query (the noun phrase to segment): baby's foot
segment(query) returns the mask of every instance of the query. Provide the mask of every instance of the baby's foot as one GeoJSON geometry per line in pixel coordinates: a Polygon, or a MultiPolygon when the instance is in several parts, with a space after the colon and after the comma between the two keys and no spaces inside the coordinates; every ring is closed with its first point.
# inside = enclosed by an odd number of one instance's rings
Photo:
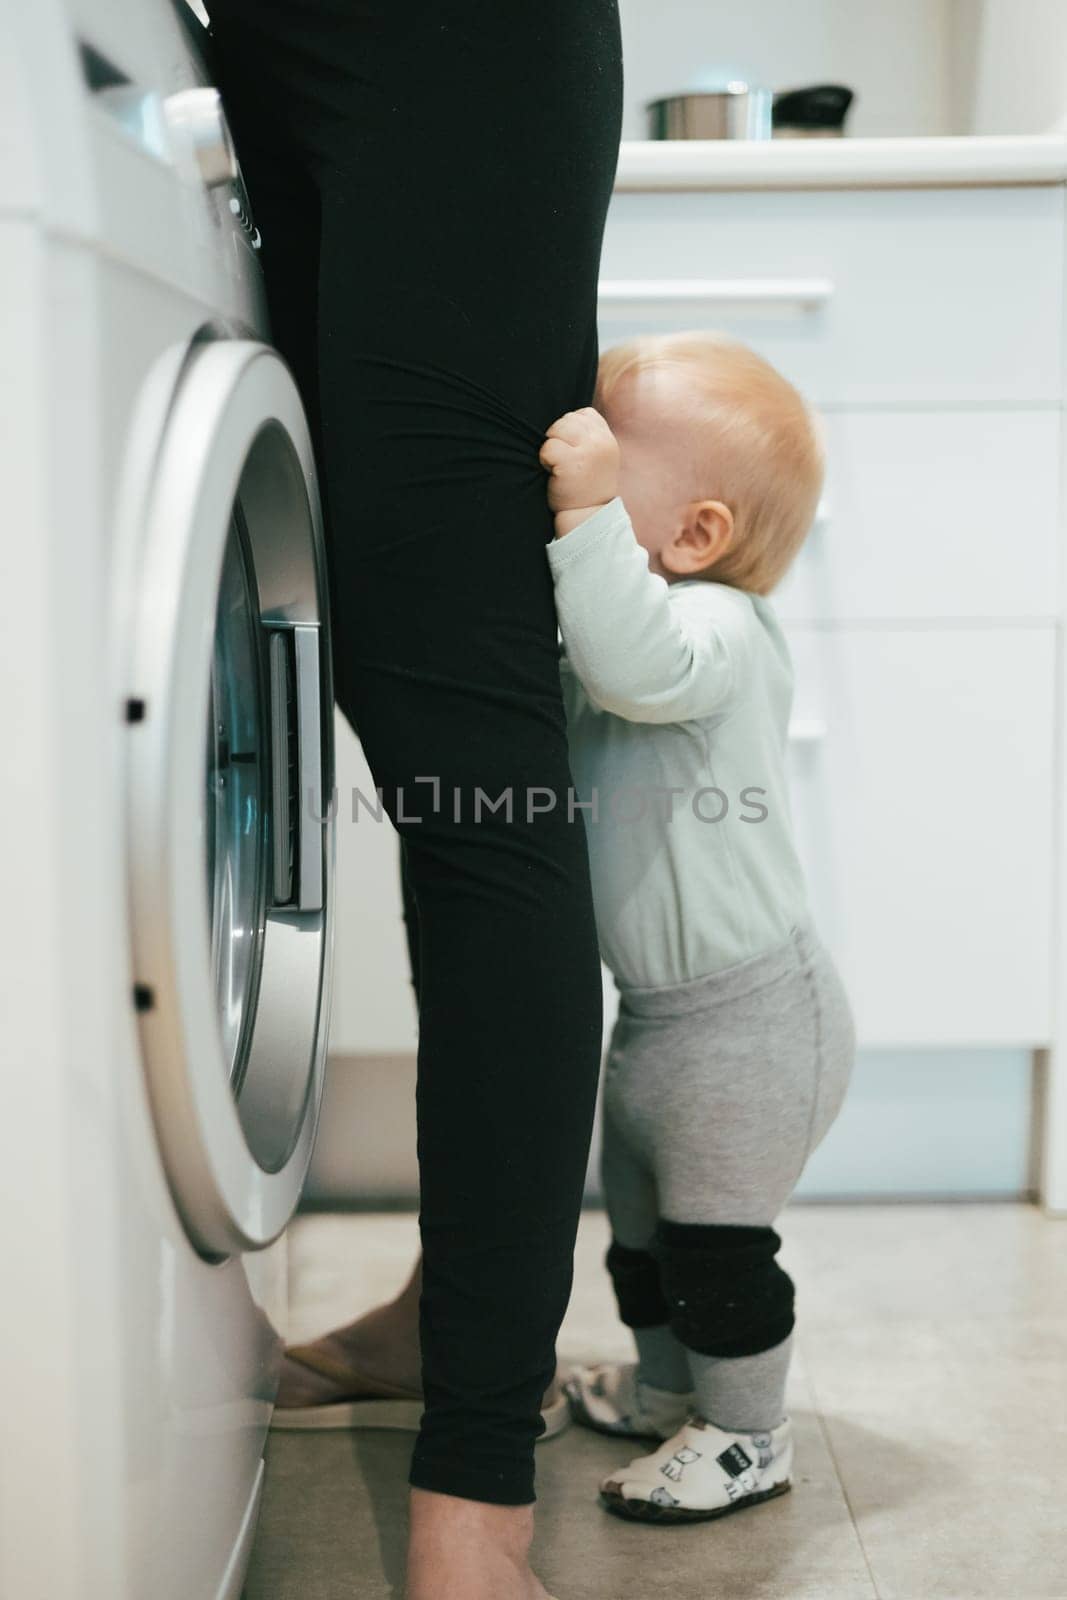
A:
{"type": "Polygon", "coordinates": [[[732,1433],[694,1417],[652,1455],[637,1459],[609,1476],[601,1485],[601,1503],[609,1512],[629,1519],[673,1523],[710,1520],[783,1494],[790,1489],[793,1452],[791,1425],[788,1418],[770,1433],[732,1433]]]}
{"type": "Polygon", "coordinates": [[[590,1428],[609,1434],[662,1440],[672,1435],[685,1420],[692,1408],[692,1394],[678,1394],[653,1387],[639,1379],[637,1364],[609,1364],[576,1368],[563,1385],[575,1420],[590,1428]]]}

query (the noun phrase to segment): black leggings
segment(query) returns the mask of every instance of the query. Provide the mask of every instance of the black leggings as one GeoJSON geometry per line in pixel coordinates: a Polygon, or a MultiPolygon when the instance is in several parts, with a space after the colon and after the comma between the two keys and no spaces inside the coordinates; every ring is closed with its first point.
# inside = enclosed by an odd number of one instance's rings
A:
{"type": "Polygon", "coordinates": [[[601,989],[581,813],[568,817],[569,769],[557,666],[556,615],[544,547],[552,532],[537,450],[551,420],[591,399],[596,367],[595,279],[619,136],[622,63],[615,0],[213,0],[218,68],[259,228],[275,339],[297,375],[315,428],[325,484],[338,696],[402,836],[415,903],[421,1018],[418,1099],[424,1275],[422,1337],[426,1410],[410,1473],[413,1485],[484,1501],[518,1505],[533,1499],[533,1445],[568,1291],[599,1062],[601,989]],[[513,806],[473,817],[477,789],[494,801],[510,789],[513,806]]]}

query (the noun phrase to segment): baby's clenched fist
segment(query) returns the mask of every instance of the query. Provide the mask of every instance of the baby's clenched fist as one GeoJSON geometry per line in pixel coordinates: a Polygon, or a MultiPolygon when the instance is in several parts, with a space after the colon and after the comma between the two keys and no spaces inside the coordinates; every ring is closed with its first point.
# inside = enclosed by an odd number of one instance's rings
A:
{"type": "Polygon", "coordinates": [[[550,427],[540,453],[541,464],[549,473],[548,494],[549,506],[557,517],[557,535],[565,534],[603,505],[614,499],[618,491],[619,446],[605,419],[592,407],[563,415],[550,427]]]}

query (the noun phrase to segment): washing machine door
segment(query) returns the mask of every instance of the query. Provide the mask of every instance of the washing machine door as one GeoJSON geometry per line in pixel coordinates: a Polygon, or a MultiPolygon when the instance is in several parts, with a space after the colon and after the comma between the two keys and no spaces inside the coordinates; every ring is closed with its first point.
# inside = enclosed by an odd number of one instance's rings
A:
{"type": "Polygon", "coordinates": [[[128,702],[128,843],[133,979],[150,1100],[171,1191],[190,1236],[203,1255],[217,1257],[266,1246],[281,1232],[297,1204],[310,1159],[322,1086],[327,1029],[332,919],[333,806],[332,702],[323,538],[310,439],[294,382],[276,353],[257,343],[225,340],[198,346],[183,365],[151,472],[146,495],[128,702]]]}

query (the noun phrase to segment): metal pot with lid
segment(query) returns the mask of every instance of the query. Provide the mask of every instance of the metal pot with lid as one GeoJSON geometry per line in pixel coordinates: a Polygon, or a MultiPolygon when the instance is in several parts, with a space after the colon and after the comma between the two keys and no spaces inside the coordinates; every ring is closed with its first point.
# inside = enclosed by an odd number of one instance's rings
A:
{"type": "Polygon", "coordinates": [[[854,97],[853,91],[841,85],[820,85],[778,93],[736,79],[717,90],[689,92],[661,98],[648,103],[649,137],[656,140],[768,140],[774,138],[841,137],[854,97]]]}
{"type": "Polygon", "coordinates": [[[773,93],[769,90],[755,87],[740,81],[732,81],[719,90],[674,95],[653,101],[648,106],[651,138],[663,140],[685,139],[710,140],[722,139],[769,140],[772,136],[773,93]]]}

